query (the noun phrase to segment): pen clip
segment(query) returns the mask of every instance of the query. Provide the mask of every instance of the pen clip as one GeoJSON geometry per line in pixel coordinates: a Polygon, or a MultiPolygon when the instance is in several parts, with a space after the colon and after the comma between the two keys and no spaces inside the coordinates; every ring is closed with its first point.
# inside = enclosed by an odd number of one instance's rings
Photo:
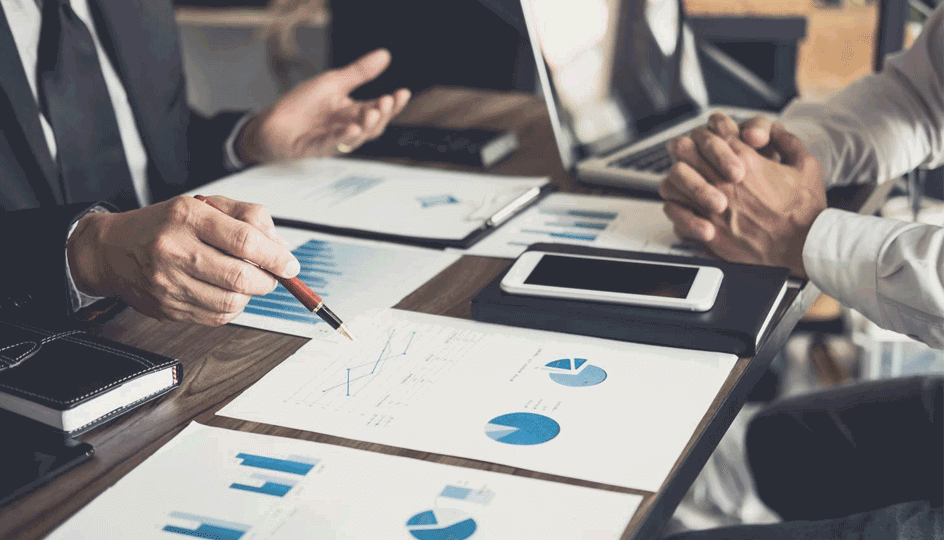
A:
{"type": "Polygon", "coordinates": [[[541,187],[535,186],[530,188],[521,195],[517,197],[486,220],[485,224],[490,227],[495,227],[499,225],[523,208],[535,200],[541,194],[541,187]]]}

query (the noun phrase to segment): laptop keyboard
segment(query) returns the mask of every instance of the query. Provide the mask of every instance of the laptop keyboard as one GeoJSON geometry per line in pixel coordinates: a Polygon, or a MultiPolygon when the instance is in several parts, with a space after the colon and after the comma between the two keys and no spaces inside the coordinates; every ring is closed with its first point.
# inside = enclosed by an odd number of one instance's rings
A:
{"type": "Polygon", "coordinates": [[[646,171],[656,173],[661,173],[666,171],[672,166],[672,159],[666,147],[665,142],[663,142],[623,157],[610,163],[609,166],[624,169],[633,169],[646,171]]]}
{"type": "MultiPolygon", "coordinates": [[[[664,173],[670,168],[673,162],[668,150],[667,145],[668,141],[663,141],[659,143],[625,156],[608,164],[609,167],[614,167],[622,169],[632,169],[655,173],[664,173]]],[[[737,115],[732,117],[735,122],[740,123],[748,119],[737,115]]]]}

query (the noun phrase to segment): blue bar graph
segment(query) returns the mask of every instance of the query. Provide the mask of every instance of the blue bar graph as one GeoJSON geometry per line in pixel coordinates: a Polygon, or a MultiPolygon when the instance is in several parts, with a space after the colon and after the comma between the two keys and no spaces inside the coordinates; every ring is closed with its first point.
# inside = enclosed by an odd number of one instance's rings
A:
{"type": "Polygon", "coordinates": [[[277,471],[290,474],[305,475],[312,470],[319,460],[310,460],[302,461],[293,456],[297,459],[280,459],[244,453],[239,453],[236,457],[242,460],[241,465],[251,467],[277,471]]]}
{"type": "Polygon", "coordinates": [[[486,489],[474,490],[470,488],[451,485],[447,485],[443,489],[439,496],[441,497],[467,501],[485,505],[491,502],[495,492],[486,489]]]}
{"type": "MultiPolygon", "coordinates": [[[[330,287],[331,276],[341,276],[342,272],[337,270],[334,251],[329,243],[318,240],[310,240],[291,251],[299,261],[301,268],[297,277],[325,298],[329,295],[321,292],[330,287]]],[[[280,284],[273,292],[263,297],[253,297],[244,309],[246,313],[306,324],[318,324],[323,321],[305,308],[280,284]]]]}
{"type": "Polygon", "coordinates": [[[561,238],[574,240],[593,241],[597,239],[597,235],[593,234],[570,233],[551,231],[545,231],[533,229],[522,229],[522,232],[534,234],[546,235],[555,238],[561,238]]]}
{"type": "Polygon", "coordinates": [[[552,221],[544,223],[548,226],[565,227],[599,230],[605,230],[610,225],[605,222],[591,222],[569,221],[552,221]]]}
{"type": "Polygon", "coordinates": [[[284,497],[298,482],[285,478],[278,478],[257,473],[249,474],[250,478],[256,480],[257,484],[261,481],[261,485],[255,485],[247,483],[232,483],[229,488],[233,489],[280,497],[284,497]]]}
{"type": "Polygon", "coordinates": [[[539,212],[543,214],[562,215],[577,217],[597,219],[610,220],[616,219],[618,215],[616,212],[583,210],[579,209],[555,208],[540,207],[539,212]]]}
{"type": "Polygon", "coordinates": [[[199,523],[197,527],[192,529],[175,525],[167,525],[163,527],[163,531],[174,533],[185,536],[213,540],[238,540],[251,528],[247,525],[218,520],[202,516],[180,512],[171,512],[170,517],[176,519],[199,523]]]}

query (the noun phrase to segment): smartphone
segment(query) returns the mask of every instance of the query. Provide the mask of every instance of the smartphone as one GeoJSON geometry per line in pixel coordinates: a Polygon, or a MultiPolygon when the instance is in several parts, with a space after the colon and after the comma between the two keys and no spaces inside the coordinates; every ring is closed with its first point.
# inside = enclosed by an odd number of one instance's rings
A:
{"type": "Polygon", "coordinates": [[[713,306],[723,279],[723,272],[715,267],[615,258],[560,254],[536,251],[529,251],[520,256],[501,282],[502,291],[514,294],[597,301],[702,312],[709,310],[713,306]]]}

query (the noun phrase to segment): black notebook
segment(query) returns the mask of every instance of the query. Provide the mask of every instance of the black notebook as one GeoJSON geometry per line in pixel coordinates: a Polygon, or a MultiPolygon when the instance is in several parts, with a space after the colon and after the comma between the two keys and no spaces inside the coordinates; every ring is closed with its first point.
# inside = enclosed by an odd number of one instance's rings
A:
{"type": "Polygon", "coordinates": [[[619,304],[509,294],[500,289],[501,275],[472,299],[472,317],[479,321],[681,348],[733,353],[742,356],[753,356],[786,292],[789,271],[784,268],[738,264],[715,260],[554,244],[535,244],[527,250],[655,261],[719,267],[725,274],[714,306],[707,312],[694,312],[619,304]]]}
{"type": "Polygon", "coordinates": [[[0,408],[48,425],[73,435],[83,432],[171,391],[182,379],[182,366],[176,360],[97,337],[80,330],[47,329],[23,322],[0,319],[0,408]]]}
{"type": "Polygon", "coordinates": [[[480,167],[488,167],[511,154],[518,146],[518,140],[515,132],[467,128],[462,129],[427,126],[390,125],[378,139],[367,142],[356,151],[357,156],[404,158],[427,161],[449,162],[480,167]]]}

